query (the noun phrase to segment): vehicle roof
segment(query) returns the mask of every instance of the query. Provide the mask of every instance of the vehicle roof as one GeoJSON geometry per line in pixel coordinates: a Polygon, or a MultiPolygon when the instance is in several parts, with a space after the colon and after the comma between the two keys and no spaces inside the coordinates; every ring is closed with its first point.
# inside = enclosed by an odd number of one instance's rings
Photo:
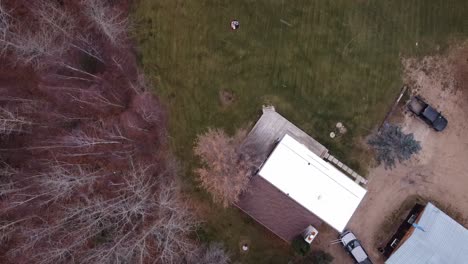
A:
{"type": "Polygon", "coordinates": [[[373,264],[369,258],[365,259],[365,260],[360,262],[359,264],[373,264]]]}
{"type": "Polygon", "coordinates": [[[432,107],[428,105],[424,110],[422,114],[423,116],[429,120],[429,121],[434,122],[436,121],[438,116],[440,115],[439,112],[432,107]]]}
{"type": "Polygon", "coordinates": [[[368,255],[367,254],[362,247],[363,246],[359,246],[355,248],[351,251],[351,253],[356,260],[356,261],[360,263],[365,260],[368,259],[368,255]]]}
{"type": "Polygon", "coordinates": [[[346,246],[348,244],[352,241],[357,239],[355,235],[351,232],[350,231],[346,231],[346,233],[345,231],[341,237],[342,244],[346,246]]]}
{"type": "Polygon", "coordinates": [[[433,127],[438,131],[442,131],[446,127],[448,123],[447,119],[446,119],[441,115],[439,115],[435,121],[433,123],[433,127]]]}

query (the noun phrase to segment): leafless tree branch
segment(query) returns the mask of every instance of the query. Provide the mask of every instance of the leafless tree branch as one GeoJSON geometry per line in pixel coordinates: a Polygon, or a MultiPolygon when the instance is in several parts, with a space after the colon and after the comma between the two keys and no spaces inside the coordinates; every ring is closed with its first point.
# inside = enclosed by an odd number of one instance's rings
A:
{"type": "Polygon", "coordinates": [[[39,174],[41,191],[49,197],[43,203],[55,202],[61,200],[66,200],[70,199],[77,189],[85,187],[89,189],[95,181],[103,176],[101,171],[94,171],[79,165],[60,163],[55,161],[48,163],[49,171],[39,174]]]}
{"type": "Polygon", "coordinates": [[[229,255],[225,250],[221,243],[213,243],[209,245],[201,248],[197,250],[196,254],[188,258],[188,264],[196,264],[200,263],[205,264],[226,264],[230,263],[230,259],[229,255]]]}
{"type": "Polygon", "coordinates": [[[124,108],[124,106],[120,104],[116,103],[113,102],[101,93],[99,92],[93,91],[89,92],[83,91],[78,95],[76,95],[69,93],[68,95],[75,101],[84,104],[92,106],[100,105],[120,108],[124,108]]]}
{"type": "MultiPolygon", "coordinates": [[[[63,216],[60,221],[54,223],[46,224],[39,228],[25,230],[24,235],[29,238],[23,249],[27,250],[36,246],[40,243],[47,242],[47,248],[35,257],[42,263],[52,263],[72,257],[81,263],[179,263],[186,253],[194,250],[193,244],[187,239],[187,235],[194,230],[196,223],[186,208],[181,204],[177,195],[178,191],[173,181],[165,179],[161,173],[157,178],[152,173],[152,166],[132,165],[130,170],[123,175],[123,182],[113,184],[118,190],[117,195],[110,199],[104,199],[94,198],[81,203],[76,203],[66,208],[63,216]],[[84,253],[79,250],[91,239],[95,239],[101,236],[104,241],[84,253]]],[[[69,182],[64,184],[60,181],[59,194],[69,189],[69,182]]],[[[68,173],[64,173],[60,170],[59,175],[66,175],[65,179],[69,178],[68,173]]]]}
{"type": "Polygon", "coordinates": [[[15,111],[11,111],[5,108],[1,107],[0,108],[0,135],[8,135],[12,133],[20,133],[25,131],[24,128],[32,124],[33,123],[29,121],[25,118],[21,116],[15,111]]]}
{"type": "Polygon", "coordinates": [[[112,44],[117,45],[121,43],[127,31],[128,27],[128,19],[120,12],[118,12],[108,5],[107,5],[105,1],[95,0],[84,0],[82,2],[85,8],[85,13],[88,17],[99,29],[102,33],[112,44]]]}

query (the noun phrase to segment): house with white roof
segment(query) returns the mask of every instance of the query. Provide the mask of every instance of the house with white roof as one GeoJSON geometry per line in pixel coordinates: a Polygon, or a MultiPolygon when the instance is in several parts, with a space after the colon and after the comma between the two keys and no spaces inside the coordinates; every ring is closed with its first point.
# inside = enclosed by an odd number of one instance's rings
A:
{"type": "Polygon", "coordinates": [[[306,230],[316,230],[324,222],[339,232],[343,231],[364,197],[367,190],[360,185],[364,179],[328,153],[325,147],[270,108],[264,108],[262,116],[249,134],[244,145],[248,148],[254,149],[258,158],[264,161],[250,181],[247,191],[241,194],[236,206],[265,227],[287,242],[291,241],[306,230]],[[351,180],[353,176],[357,180],[351,180]]]}
{"type": "Polygon", "coordinates": [[[342,232],[365,195],[367,191],[357,184],[331,164],[310,151],[304,146],[286,134],[280,141],[257,175],[263,178],[281,191],[339,232],[342,232]]]}

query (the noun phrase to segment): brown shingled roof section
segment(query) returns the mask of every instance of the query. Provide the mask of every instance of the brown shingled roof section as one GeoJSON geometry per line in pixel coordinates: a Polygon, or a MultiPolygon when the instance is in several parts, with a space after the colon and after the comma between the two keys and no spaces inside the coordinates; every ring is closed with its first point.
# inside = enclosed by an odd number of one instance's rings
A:
{"type": "Polygon", "coordinates": [[[316,229],[321,225],[322,221],[311,212],[299,204],[260,176],[254,176],[251,180],[247,191],[242,194],[236,206],[285,241],[290,242],[298,235],[305,230],[308,225],[313,225],[316,229]]]}

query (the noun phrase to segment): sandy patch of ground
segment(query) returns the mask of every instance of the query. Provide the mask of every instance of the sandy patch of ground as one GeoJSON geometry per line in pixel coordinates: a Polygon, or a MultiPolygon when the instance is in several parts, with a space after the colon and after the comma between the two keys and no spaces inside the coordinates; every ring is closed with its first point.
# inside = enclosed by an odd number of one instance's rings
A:
{"type": "MultiPolygon", "coordinates": [[[[385,170],[382,166],[372,169],[369,176],[368,193],[355,215],[348,226],[359,238],[375,263],[384,263],[377,249],[391,234],[382,230],[388,229],[388,221],[409,197],[420,196],[437,203],[466,227],[468,226],[468,139],[466,135],[468,131],[468,53],[468,45],[464,47],[458,47],[447,56],[426,57],[422,60],[410,59],[402,60],[405,67],[405,82],[412,87],[413,93],[417,93],[442,112],[449,122],[447,129],[440,133],[434,131],[418,118],[406,112],[401,125],[405,131],[414,133],[415,138],[421,142],[422,152],[406,164],[398,165],[394,170],[385,170]]],[[[329,241],[336,239],[337,233],[331,230],[327,230],[321,233],[322,238],[316,246],[330,252],[335,258],[334,263],[352,263],[351,259],[339,245],[330,245],[329,241]]],[[[400,223],[396,222],[393,231],[397,228],[400,223]]]]}

